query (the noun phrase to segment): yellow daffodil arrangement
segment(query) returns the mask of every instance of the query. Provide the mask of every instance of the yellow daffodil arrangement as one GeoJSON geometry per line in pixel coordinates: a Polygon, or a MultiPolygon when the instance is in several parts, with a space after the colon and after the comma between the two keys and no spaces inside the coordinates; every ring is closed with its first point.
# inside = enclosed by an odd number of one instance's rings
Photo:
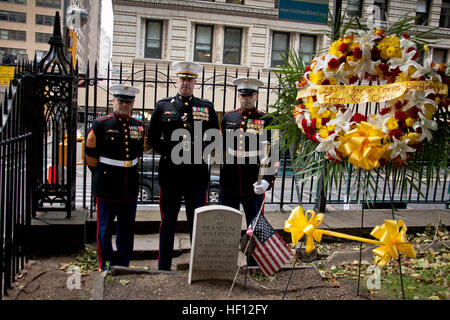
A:
{"type": "Polygon", "coordinates": [[[325,153],[328,160],[339,163],[345,159],[357,167],[368,170],[384,166],[389,162],[396,166],[403,166],[417,150],[421,149],[424,143],[431,141],[437,128],[437,123],[434,116],[436,112],[448,112],[449,99],[447,86],[450,82],[445,73],[445,64],[434,64],[428,57],[423,64],[419,64],[419,49],[409,34],[404,33],[400,36],[387,34],[385,30],[377,29],[370,29],[347,35],[332,43],[326,54],[314,58],[304,71],[304,75],[297,84],[298,91],[297,103],[292,110],[292,115],[298,127],[307,139],[316,143],[316,152],[325,153]],[[367,103],[377,104],[374,111],[363,114],[357,111],[358,103],[362,106],[367,103]]]}

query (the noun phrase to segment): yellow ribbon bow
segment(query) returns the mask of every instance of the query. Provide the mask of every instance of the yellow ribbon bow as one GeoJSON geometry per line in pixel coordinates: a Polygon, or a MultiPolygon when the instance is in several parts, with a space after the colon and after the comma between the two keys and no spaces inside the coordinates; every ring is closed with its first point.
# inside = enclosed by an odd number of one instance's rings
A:
{"type": "Polygon", "coordinates": [[[383,266],[392,258],[398,258],[399,255],[398,250],[410,258],[415,258],[416,255],[412,244],[407,243],[406,231],[407,229],[403,220],[395,221],[397,220],[385,220],[384,224],[380,226],[376,226],[370,234],[381,241],[382,246],[373,250],[376,255],[375,262],[378,266],[383,266]]]}
{"type": "Polygon", "coordinates": [[[322,223],[324,216],[323,214],[315,214],[314,210],[309,210],[304,213],[302,208],[303,207],[299,206],[292,211],[289,217],[285,222],[284,227],[284,231],[291,233],[292,243],[295,244],[300,240],[306,235],[306,252],[309,253],[314,250],[314,240],[320,242],[324,231],[316,228],[322,223]],[[308,214],[310,214],[309,220],[308,218],[308,214]]]}
{"type": "Polygon", "coordinates": [[[316,214],[313,210],[309,210],[304,214],[302,207],[298,206],[297,208],[293,209],[288,219],[284,224],[284,231],[291,233],[292,241],[294,245],[306,235],[306,252],[309,253],[315,249],[314,241],[320,242],[323,235],[332,236],[352,240],[374,244],[381,246],[373,250],[376,255],[375,264],[382,267],[392,258],[397,258],[399,255],[399,251],[411,258],[416,256],[413,246],[407,242],[406,232],[407,230],[403,220],[385,220],[385,224],[375,227],[370,234],[379,240],[364,238],[327,230],[318,229],[318,226],[323,222],[324,214],[316,214]]]}
{"type": "Polygon", "coordinates": [[[342,142],[338,150],[350,159],[348,161],[358,167],[368,170],[376,168],[380,166],[379,161],[386,151],[386,147],[381,144],[382,139],[386,136],[384,132],[378,128],[367,122],[363,121],[357,127],[349,131],[346,135],[342,137],[342,142]]]}

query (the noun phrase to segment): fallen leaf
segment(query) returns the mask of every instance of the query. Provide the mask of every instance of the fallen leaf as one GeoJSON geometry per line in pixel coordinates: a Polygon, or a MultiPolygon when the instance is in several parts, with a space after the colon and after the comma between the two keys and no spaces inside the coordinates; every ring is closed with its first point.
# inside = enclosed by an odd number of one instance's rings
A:
{"type": "Polygon", "coordinates": [[[126,285],[131,282],[130,280],[122,279],[119,281],[121,283],[119,284],[126,285]]]}

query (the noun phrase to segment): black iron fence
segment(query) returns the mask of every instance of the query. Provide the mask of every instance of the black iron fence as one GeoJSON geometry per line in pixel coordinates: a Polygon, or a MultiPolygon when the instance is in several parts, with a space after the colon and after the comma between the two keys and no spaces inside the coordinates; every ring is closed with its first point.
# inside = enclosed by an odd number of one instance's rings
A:
{"type": "MultiPolygon", "coordinates": [[[[157,101],[161,98],[176,95],[175,76],[170,64],[132,64],[125,67],[121,64],[113,71],[109,65],[106,77],[99,77],[96,64],[92,75],[88,69],[80,89],[81,97],[78,112],[78,122],[79,135],[83,136],[90,126],[90,122],[97,117],[112,112],[109,88],[112,83],[126,83],[139,87],[141,91],[136,101],[133,114],[148,124],[151,113],[157,101]]],[[[208,99],[214,103],[220,120],[224,113],[238,107],[237,90],[231,81],[237,77],[250,76],[263,80],[265,85],[259,89],[258,108],[270,112],[269,106],[275,103],[280,89],[276,74],[271,71],[261,71],[251,72],[247,69],[227,67],[205,67],[198,80],[194,94],[199,97],[208,99]]],[[[375,170],[372,189],[375,206],[389,205],[393,201],[397,207],[406,207],[407,203],[426,204],[444,204],[449,202],[449,187],[446,170],[436,168],[436,173],[432,181],[428,181],[426,171],[416,175],[415,180],[420,192],[411,186],[402,185],[398,185],[398,177],[382,174],[380,170],[375,170]]],[[[279,205],[280,209],[286,204],[316,205],[319,198],[320,190],[318,181],[311,179],[298,184],[296,177],[302,177],[302,172],[293,172],[289,151],[281,152],[279,156],[281,163],[279,173],[274,186],[266,196],[266,204],[279,205]]],[[[325,201],[329,204],[349,205],[357,203],[357,191],[354,187],[355,177],[353,166],[344,167],[341,177],[334,177],[338,182],[328,186],[325,201]]],[[[158,202],[159,188],[157,180],[158,156],[149,150],[140,164],[142,171],[139,204],[149,204],[158,202]]],[[[83,178],[77,187],[78,203],[83,207],[93,209],[94,204],[90,192],[90,178],[88,170],[84,167],[78,169],[83,178]]],[[[210,203],[217,201],[217,182],[219,170],[218,166],[211,166],[210,203]]],[[[370,108],[370,104],[366,104],[366,108],[370,108]]],[[[421,157],[420,152],[415,157],[421,157]]],[[[407,175],[404,170],[401,175],[407,175]]]]}
{"type": "Polygon", "coordinates": [[[36,217],[40,211],[56,210],[64,212],[69,219],[75,206],[75,160],[77,93],[78,78],[77,73],[65,56],[60,26],[59,12],[56,12],[54,31],[49,43],[50,49],[40,62],[35,61],[17,66],[15,75],[1,105],[0,126],[0,264],[0,299],[6,294],[17,273],[23,268],[29,253],[30,231],[32,219],[36,217]]]}
{"type": "MultiPolygon", "coordinates": [[[[32,142],[33,136],[32,125],[33,117],[27,105],[27,101],[31,101],[34,94],[31,76],[25,76],[14,79],[1,105],[0,126],[0,152],[1,156],[0,165],[0,260],[1,271],[0,276],[0,299],[14,280],[15,275],[22,269],[27,260],[27,250],[25,241],[28,227],[29,229],[32,213],[32,194],[31,190],[33,183],[33,146],[32,142]]],[[[19,67],[23,75],[25,67],[19,67]]]]}

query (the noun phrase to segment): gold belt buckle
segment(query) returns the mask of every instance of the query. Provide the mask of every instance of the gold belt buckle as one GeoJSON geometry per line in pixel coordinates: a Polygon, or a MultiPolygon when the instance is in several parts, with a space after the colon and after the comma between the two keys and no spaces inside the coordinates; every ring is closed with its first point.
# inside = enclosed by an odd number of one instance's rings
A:
{"type": "Polygon", "coordinates": [[[124,161],[124,167],[132,167],[132,161],[128,160],[126,161],[124,161]]]}

